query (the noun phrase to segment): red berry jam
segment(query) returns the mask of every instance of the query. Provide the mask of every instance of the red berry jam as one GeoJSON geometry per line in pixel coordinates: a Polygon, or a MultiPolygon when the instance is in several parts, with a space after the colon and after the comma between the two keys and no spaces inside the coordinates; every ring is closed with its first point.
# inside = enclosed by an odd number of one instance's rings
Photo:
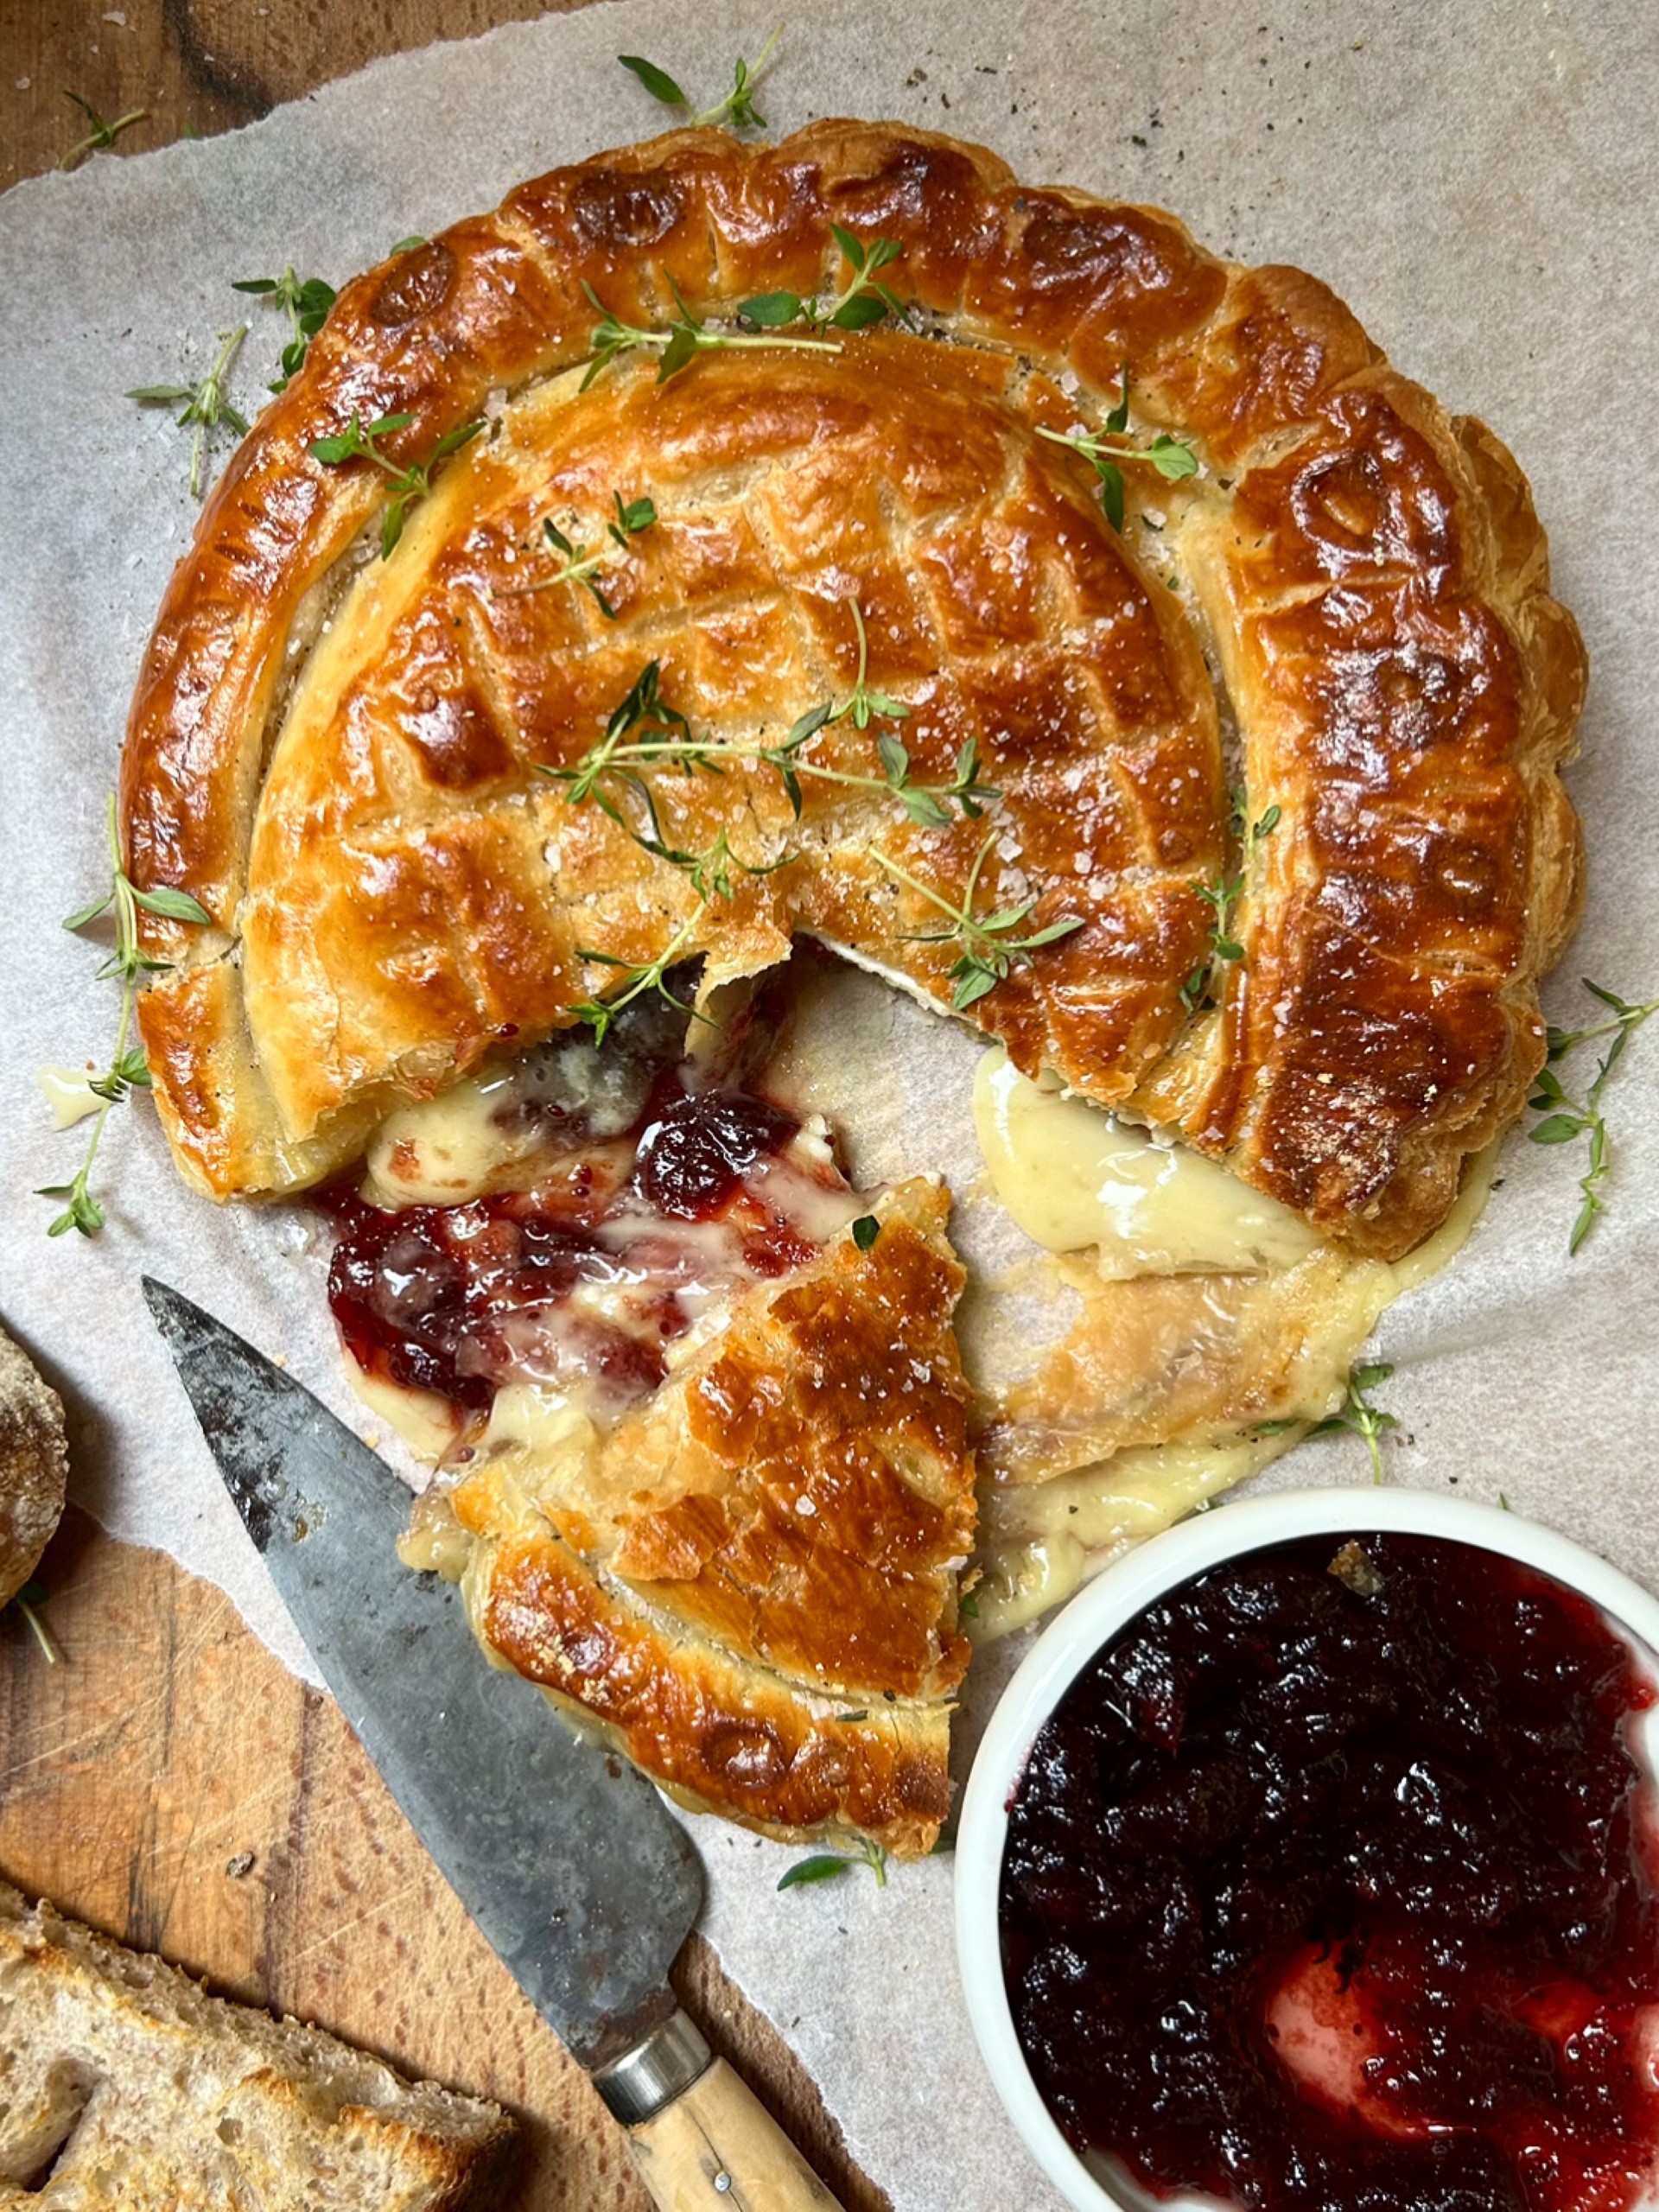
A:
{"type": "Polygon", "coordinates": [[[1077,1678],[1039,1737],[1012,1802],[1001,1895],[1001,1953],[1017,2031],[1038,2088],[1076,2150],[1107,2155],[1157,2196],[1189,2190],[1271,2212],[1626,2212],[1652,2186],[1659,2146],[1659,1846],[1653,1790],[1631,1748],[1633,1719],[1654,1704],[1656,1689],[1597,1608],[1535,1572],[1471,1547],[1407,1535],[1307,1539],[1230,1561],[1179,1587],[1135,1620],[1077,1678]]]}
{"type": "Polygon", "coordinates": [[[735,1081],[707,1081],[678,1058],[683,1040],[629,1020],[607,1045],[602,1066],[592,1048],[565,1039],[550,1046],[496,1116],[505,1130],[531,1130],[536,1141],[519,1187],[488,1192],[456,1204],[374,1205],[352,1179],[318,1194],[337,1232],[329,1274],[329,1300],[348,1353],[367,1375],[442,1396],[464,1415],[481,1414],[508,1381],[583,1387],[596,1411],[620,1412],[663,1381],[667,1351],[718,1293],[801,1268],[822,1249],[796,1215],[820,1233],[844,1198],[849,1220],[856,1203],[828,1160],[785,1160],[803,1126],[794,1116],[735,1081]],[[608,1083],[602,1127],[577,1100],[594,1092],[596,1069],[608,1083]]]}

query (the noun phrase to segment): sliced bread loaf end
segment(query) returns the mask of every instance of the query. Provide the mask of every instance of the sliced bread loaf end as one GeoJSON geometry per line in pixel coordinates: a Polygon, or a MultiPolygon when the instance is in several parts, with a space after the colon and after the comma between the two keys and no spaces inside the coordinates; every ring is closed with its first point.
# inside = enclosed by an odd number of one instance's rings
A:
{"type": "Polygon", "coordinates": [[[477,2212],[499,2201],[516,2128],[497,2105],[404,2079],[389,2066],[316,2029],[218,1998],[157,1956],[134,1953],[0,1883],[0,2208],[26,2203],[41,2212],[477,2212]]]}

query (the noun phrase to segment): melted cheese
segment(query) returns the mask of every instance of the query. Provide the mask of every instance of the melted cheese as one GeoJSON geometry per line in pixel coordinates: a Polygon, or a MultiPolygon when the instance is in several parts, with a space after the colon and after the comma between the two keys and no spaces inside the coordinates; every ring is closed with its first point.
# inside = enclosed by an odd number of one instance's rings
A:
{"type": "Polygon", "coordinates": [[[434,1393],[398,1384],[363,1370],[348,1353],[344,1362],[346,1376],[357,1397],[396,1433],[415,1459],[423,1464],[435,1466],[457,1439],[462,1425],[461,1413],[448,1400],[434,1393]]]}
{"type": "Polygon", "coordinates": [[[477,1449],[480,1458],[506,1448],[526,1451],[549,1461],[569,1454],[583,1455],[598,1443],[598,1427],[575,1401],[575,1393],[530,1382],[514,1382],[499,1389],[492,1405],[488,1423],[477,1449]]]}
{"type": "Polygon", "coordinates": [[[536,1148],[537,1132],[531,1128],[509,1126],[518,1090],[512,1071],[500,1071],[464,1080],[436,1096],[397,1109],[381,1124],[365,1154],[371,1197],[387,1205],[462,1204],[494,1188],[500,1172],[536,1148]]]}
{"type": "Polygon", "coordinates": [[[639,1063],[618,1053],[601,1054],[585,1033],[559,1037],[515,1061],[492,1064],[431,1098],[399,1107],[379,1125],[366,1148],[365,1196],[386,1206],[460,1205],[495,1190],[526,1185],[532,1178],[527,1166],[549,1149],[569,1149],[569,1135],[559,1143],[558,1123],[575,1123],[584,1144],[600,1147],[629,1129],[642,1105],[648,1077],[639,1063]]]}
{"type": "Polygon", "coordinates": [[[53,1114],[54,1127],[60,1131],[73,1126],[81,1120],[99,1111],[103,1101],[92,1090],[87,1070],[48,1064],[37,1067],[35,1079],[53,1114]]]}
{"type": "MultiPolygon", "coordinates": [[[[1495,1145],[1471,1162],[1458,1203],[1440,1230],[1397,1264],[1352,1256],[1312,1239],[1312,1255],[1287,1269],[1272,1269],[1255,1301],[1270,1299],[1260,1346],[1245,1338],[1244,1373],[1268,1373],[1275,1354],[1283,1370],[1277,1393],[1246,1421],[1178,1428],[1160,1443],[1129,1446],[1035,1479],[988,1481],[981,1486],[980,1562],[985,1573],[967,1623],[976,1641],[988,1641],[1025,1625],[1065,1598],[1130,1544],[1155,1534],[1274,1459],[1343,1402],[1350,1370],[1389,1303],[1432,1277],[1454,1256],[1471,1231],[1489,1194],[1497,1149],[1495,1145]]],[[[1099,1293],[1121,1301],[1126,1288],[1108,1278],[1099,1293]]],[[[1164,1377],[1129,1377],[1155,1391],[1164,1377]]],[[[1167,1382],[1172,1406],[1179,1402],[1179,1385],[1167,1382]]]]}
{"type": "Polygon", "coordinates": [[[1248,1188],[1220,1166],[1181,1146],[1128,1124],[1086,1101],[1036,1084],[1017,1071],[1000,1046],[982,1058],[975,1077],[974,1117],[980,1148],[997,1195],[1020,1228],[1047,1250],[1060,1253],[1096,1248],[1100,1273],[1108,1278],[1193,1272],[1259,1272],[1294,1263],[1318,1244],[1316,1234],[1284,1206],[1248,1188]]]}

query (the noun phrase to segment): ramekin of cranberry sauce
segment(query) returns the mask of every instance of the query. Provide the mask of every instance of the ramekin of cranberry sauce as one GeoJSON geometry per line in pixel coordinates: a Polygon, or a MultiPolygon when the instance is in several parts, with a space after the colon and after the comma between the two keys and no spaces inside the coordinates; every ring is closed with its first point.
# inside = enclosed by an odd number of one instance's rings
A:
{"type": "Polygon", "coordinates": [[[1039,2162],[1077,2208],[1235,2204],[1258,2212],[1630,2212],[1659,2204],[1659,1807],[1654,1781],[1659,1602],[1601,1560],[1518,1516],[1418,1492],[1288,1492],[1224,1508],[1158,1538],[1106,1571],[1043,1636],[1001,1700],[979,1751],[963,1806],[956,1870],[958,1946],[970,2014],[993,2079],[1039,2162]]]}

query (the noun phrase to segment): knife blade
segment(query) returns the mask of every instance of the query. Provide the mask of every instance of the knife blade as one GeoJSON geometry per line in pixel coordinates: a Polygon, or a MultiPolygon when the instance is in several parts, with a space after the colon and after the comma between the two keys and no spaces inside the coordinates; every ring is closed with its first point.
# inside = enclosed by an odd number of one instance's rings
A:
{"type": "Polygon", "coordinates": [[[509,1970],[628,2129],[636,2162],[658,2203],[674,2212],[694,2206],[836,2209],[835,2201],[733,2071],[716,2059],[673,1997],[669,1968],[702,1908],[703,1872],[689,1837],[643,1775],[561,1725],[533,1684],[490,1668],[473,1639],[456,1586],[403,1566],[394,1547],[407,1522],[410,1492],[386,1465],[301,1384],[181,1293],[146,1276],[142,1287],[226,1485],[331,1692],[433,1859],[509,1970]]]}

